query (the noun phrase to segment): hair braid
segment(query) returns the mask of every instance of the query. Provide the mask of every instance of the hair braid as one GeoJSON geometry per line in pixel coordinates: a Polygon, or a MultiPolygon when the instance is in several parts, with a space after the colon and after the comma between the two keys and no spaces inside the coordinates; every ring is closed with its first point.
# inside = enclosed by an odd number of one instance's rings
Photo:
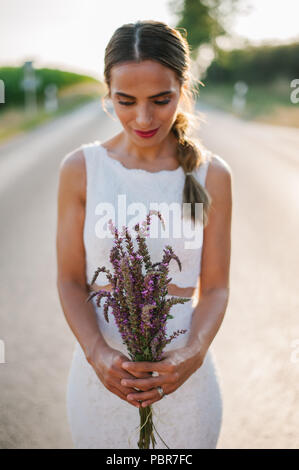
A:
{"type": "Polygon", "coordinates": [[[187,131],[189,128],[189,122],[188,118],[184,112],[179,112],[173,125],[172,130],[173,133],[177,139],[178,159],[186,175],[185,184],[183,190],[183,203],[191,203],[191,216],[194,221],[195,219],[195,203],[203,203],[203,223],[206,227],[208,220],[208,214],[212,201],[210,195],[194,176],[192,172],[200,166],[205,161],[200,150],[199,149],[194,140],[187,136],[187,131]]]}

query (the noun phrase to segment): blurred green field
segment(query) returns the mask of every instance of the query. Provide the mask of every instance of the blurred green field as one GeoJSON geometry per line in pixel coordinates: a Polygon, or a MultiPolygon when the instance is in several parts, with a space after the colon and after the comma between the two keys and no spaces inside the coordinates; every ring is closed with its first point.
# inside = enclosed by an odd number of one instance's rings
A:
{"type": "Polygon", "coordinates": [[[43,69],[37,69],[35,72],[40,81],[40,85],[37,89],[36,97],[37,99],[37,112],[31,115],[25,112],[24,97],[24,92],[20,85],[23,78],[23,71],[21,67],[2,67],[0,70],[0,78],[5,82],[5,103],[0,105],[0,142],[2,143],[16,135],[22,134],[40,125],[66,113],[70,112],[83,104],[96,99],[100,99],[104,92],[103,84],[94,78],[82,75],[59,70],[43,69]],[[57,88],[57,95],[58,109],[54,111],[46,111],[44,103],[44,91],[48,84],[54,84],[57,88]]]}
{"type": "Polygon", "coordinates": [[[289,82],[284,80],[280,80],[264,86],[257,84],[249,86],[246,96],[246,105],[242,111],[236,111],[233,106],[234,84],[218,84],[213,83],[209,84],[203,81],[206,87],[200,86],[198,101],[231,113],[246,120],[252,120],[277,125],[281,125],[295,127],[299,127],[299,103],[295,104],[291,102],[290,97],[292,89],[289,82]]]}

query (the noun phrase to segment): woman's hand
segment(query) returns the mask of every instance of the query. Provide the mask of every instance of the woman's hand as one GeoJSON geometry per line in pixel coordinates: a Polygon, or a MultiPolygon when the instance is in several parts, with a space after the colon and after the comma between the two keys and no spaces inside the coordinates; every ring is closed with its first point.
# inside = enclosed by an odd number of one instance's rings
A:
{"type": "Polygon", "coordinates": [[[130,386],[128,387],[121,384],[121,379],[146,378],[152,375],[148,372],[139,372],[139,371],[132,373],[126,372],[122,366],[124,362],[131,360],[119,351],[108,346],[103,347],[102,344],[96,343],[89,361],[90,364],[105,387],[110,391],[128,403],[139,408],[141,404],[136,400],[128,400],[127,397],[128,394],[136,392],[136,390],[130,386]]]}
{"type": "Polygon", "coordinates": [[[133,403],[137,400],[142,401],[142,407],[148,406],[162,398],[159,393],[156,387],[161,386],[165,395],[170,394],[179,388],[203,363],[206,351],[202,348],[195,348],[185,347],[164,353],[164,359],[158,362],[131,362],[123,361],[122,366],[127,371],[136,376],[137,373],[150,373],[154,371],[159,373],[159,377],[139,378],[125,378],[121,380],[121,385],[129,387],[135,387],[142,391],[139,392],[134,391],[127,394],[127,399],[133,403]]]}

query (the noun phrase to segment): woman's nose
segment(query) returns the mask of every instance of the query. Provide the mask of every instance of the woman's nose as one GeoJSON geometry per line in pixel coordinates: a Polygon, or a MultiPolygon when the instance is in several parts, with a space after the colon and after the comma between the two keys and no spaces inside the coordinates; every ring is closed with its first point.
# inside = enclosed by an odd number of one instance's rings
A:
{"type": "Polygon", "coordinates": [[[152,120],[152,118],[150,110],[146,107],[142,107],[137,110],[136,121],[137,125],[141,128],[146,130],[150,124],[152,120]]]}

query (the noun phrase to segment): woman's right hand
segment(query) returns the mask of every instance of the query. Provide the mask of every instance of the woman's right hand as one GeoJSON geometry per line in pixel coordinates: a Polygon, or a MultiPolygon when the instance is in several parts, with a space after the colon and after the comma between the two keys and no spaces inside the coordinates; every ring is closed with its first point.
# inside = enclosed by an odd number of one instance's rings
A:
{"type": "Polygon", "coordinates": [[[110,391],[128,403],[139,408],[141,404],[136,400],[128,400],[127,395],[131,393],[136,393],[136,389],[131,387],[126,387],[121,384],[121,380],[126,378],[130,379],[135,378],[144,378],[151,377],[150,372],[134,373],[134,376],[122,368],[122,363],[130,361],[131,360],[119,351],[108,346],[103,346],[102,342],[96,342],[89,361],[88,361],[105,387],[110,391]]]}

